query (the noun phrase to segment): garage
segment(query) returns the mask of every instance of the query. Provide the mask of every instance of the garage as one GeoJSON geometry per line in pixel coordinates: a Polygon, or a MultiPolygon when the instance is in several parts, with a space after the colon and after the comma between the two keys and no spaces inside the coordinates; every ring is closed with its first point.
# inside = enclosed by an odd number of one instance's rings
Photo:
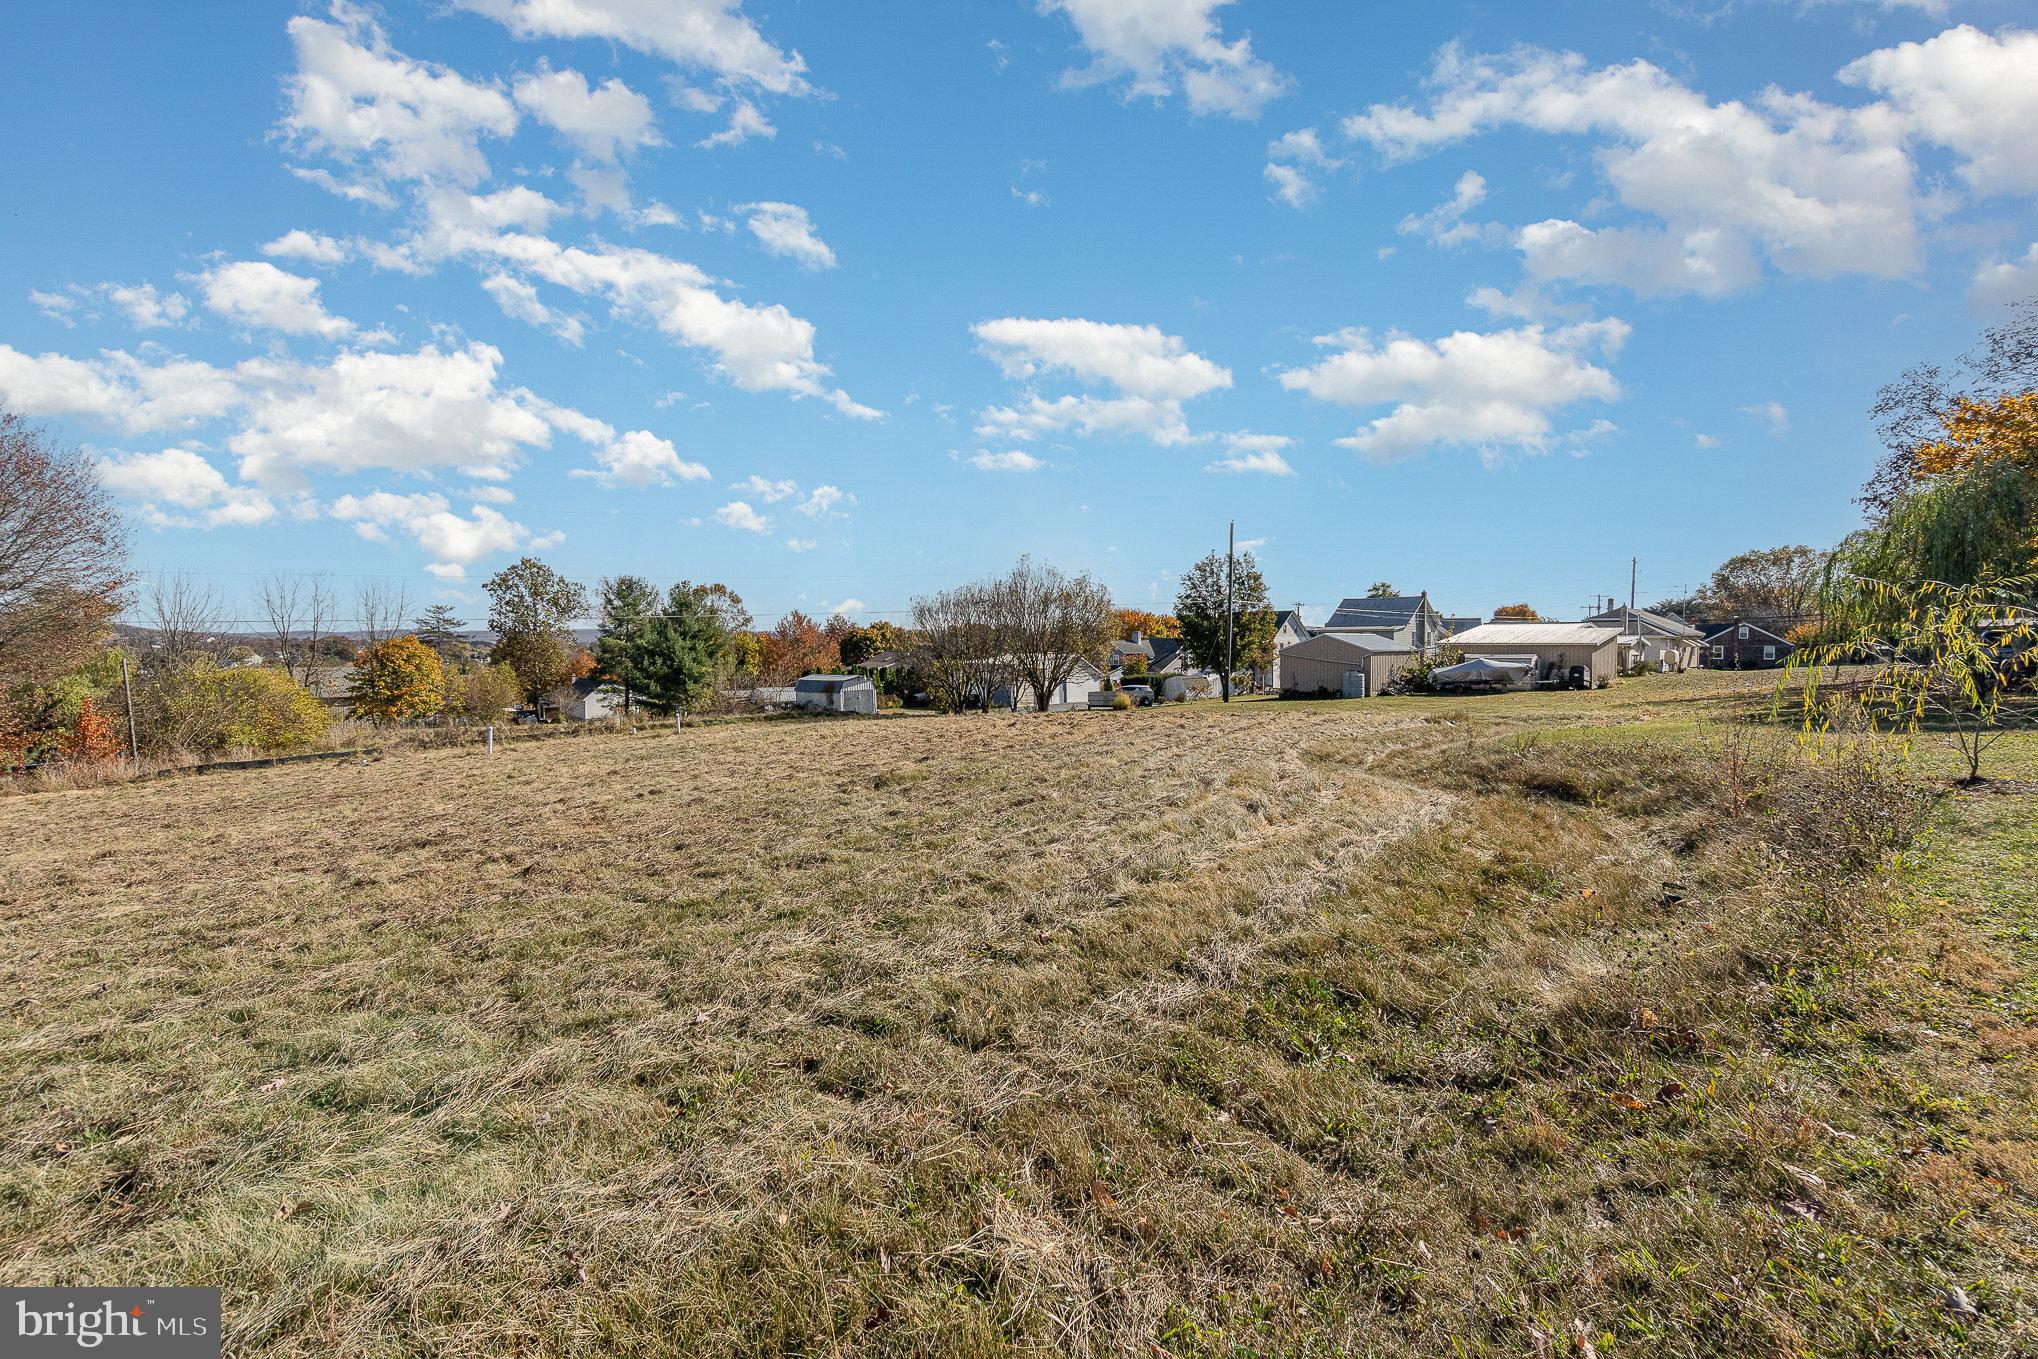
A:
{"type": "Polygon", "coordinates": [[[1390,681],[1413,661],[1414,651],[1409,645],[1371,633],[1325,633],[1282,649],[1279,654],[1280,691],[1284,697],[1372,697],[1382,693],[1390,681]]]}

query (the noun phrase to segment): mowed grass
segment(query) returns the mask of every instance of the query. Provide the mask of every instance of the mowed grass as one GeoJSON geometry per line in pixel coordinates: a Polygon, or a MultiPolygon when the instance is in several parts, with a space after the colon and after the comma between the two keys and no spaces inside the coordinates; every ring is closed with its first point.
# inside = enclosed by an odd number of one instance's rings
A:
{"type": "Polygon", "coordinates": [[[2038,801],[2026,794],[1925,795],[1860,748],[1805,752],[1781,732],[1717,720],[1764,707],[1762,677],[1658,677],[1598,694],[1173,708],[1125,714],[750,724],[192,777],[0,800],[0,1283],[208,1283],[224,1288],[229,1352],[253,1355],[1413,1355],[2022,1354],[2038,1332],[2038,907],[2032,893],[2038,801]]]}

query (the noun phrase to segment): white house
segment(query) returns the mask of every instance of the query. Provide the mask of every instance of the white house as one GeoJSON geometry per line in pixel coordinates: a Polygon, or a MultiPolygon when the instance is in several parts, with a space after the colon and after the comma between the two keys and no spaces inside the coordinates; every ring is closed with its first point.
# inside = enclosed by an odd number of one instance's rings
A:
{"type": "MultiPolygon", "coordinates": [[[[1078,659],[1070,676],[1053,690],[1049,697],[1048,711],[1064,711],[1087,708],[1090,694],[1103,690],[1106,684],[1105,672],[1086,660],[1078,659]]],[[[1008,679],[997,686],[991,693],[991,706],[1014,710],[1031,709],[1034,702],[1034,696],[1030,686],[1016,679],[1008,679]]]]}
{"type": "Polygon", "coordinates": [[[1642,667],[1665,672],[1681,673],[1698,665],[1704,637],[1700,630],[1676,618],[1652,611],[1623,607],[1607,610],[1589,617],[1585,622],[1616,627],[1621,634],[1620,646],[1624,668],[1642,667]]]}
{"type": "Polygon", "coordinates": [[[623,697],[620,690],[591,678],[584,678],[561,686],[545,694],[540,705],[541,716],[568,721],[593,721],[604,720],[620,715],[623,709],[623,697]]]}

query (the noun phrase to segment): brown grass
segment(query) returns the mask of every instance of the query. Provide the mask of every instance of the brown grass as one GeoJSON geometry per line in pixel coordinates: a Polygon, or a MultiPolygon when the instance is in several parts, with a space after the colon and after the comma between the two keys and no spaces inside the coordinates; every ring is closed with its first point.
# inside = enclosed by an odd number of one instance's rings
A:
{"type": "Polygon", "coordinates": [[[1275,1353],[1614,1354],[2009,1353],[2031,1324],[2032,1048],[2001,998],[2028,995],[2032,960],[1948,903],[1882,889],[1912,819],[1910,796],[1878,764],[1696,725],[1689,690],[1653,683],[1603,696],[1173,708],[1126,714],[754,724],[310,765],[6,799],[0,818],[0,1282],[193,1282],[224,1287],[231,1349],[261,1355],[1275,1353]],[[1957,1281],[1984,1309],[1965,1323],[1939,1304],[1957,1281]],[[1732,789],[1711,773],[1726,740],[1739,744],[1732,789]]]}

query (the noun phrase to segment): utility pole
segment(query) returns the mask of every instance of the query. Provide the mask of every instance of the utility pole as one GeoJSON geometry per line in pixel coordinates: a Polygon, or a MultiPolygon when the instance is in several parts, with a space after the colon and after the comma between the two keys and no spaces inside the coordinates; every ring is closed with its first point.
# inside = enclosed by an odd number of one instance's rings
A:
{"type": "Polygon", "coordinates": [[[1631,612],[1636,606],[1636,584],[1638,577],[1638,557],[1631,557],[1631,583],[1629,605],[1631,612]]]}
{"type": "Polygon", "coordinates": [[[125,701],[131,759],[138,767],[139,763],[138,741],[127,658],[124,651],[121,655],[121,667],[123,690],[125,701]]]}
{"type": "Polygon", "coordinates": [[[1234,672],[1233,656],[1234,638],[1234,606],[1233,581],[1235,566],[1235,520],[1228,523],[1225,607],[1226,611],[1225,630],[1225,668],[1222,684],[1222,700],[1228,704],[1231,694],[1232,676],[1234,672]]]}

